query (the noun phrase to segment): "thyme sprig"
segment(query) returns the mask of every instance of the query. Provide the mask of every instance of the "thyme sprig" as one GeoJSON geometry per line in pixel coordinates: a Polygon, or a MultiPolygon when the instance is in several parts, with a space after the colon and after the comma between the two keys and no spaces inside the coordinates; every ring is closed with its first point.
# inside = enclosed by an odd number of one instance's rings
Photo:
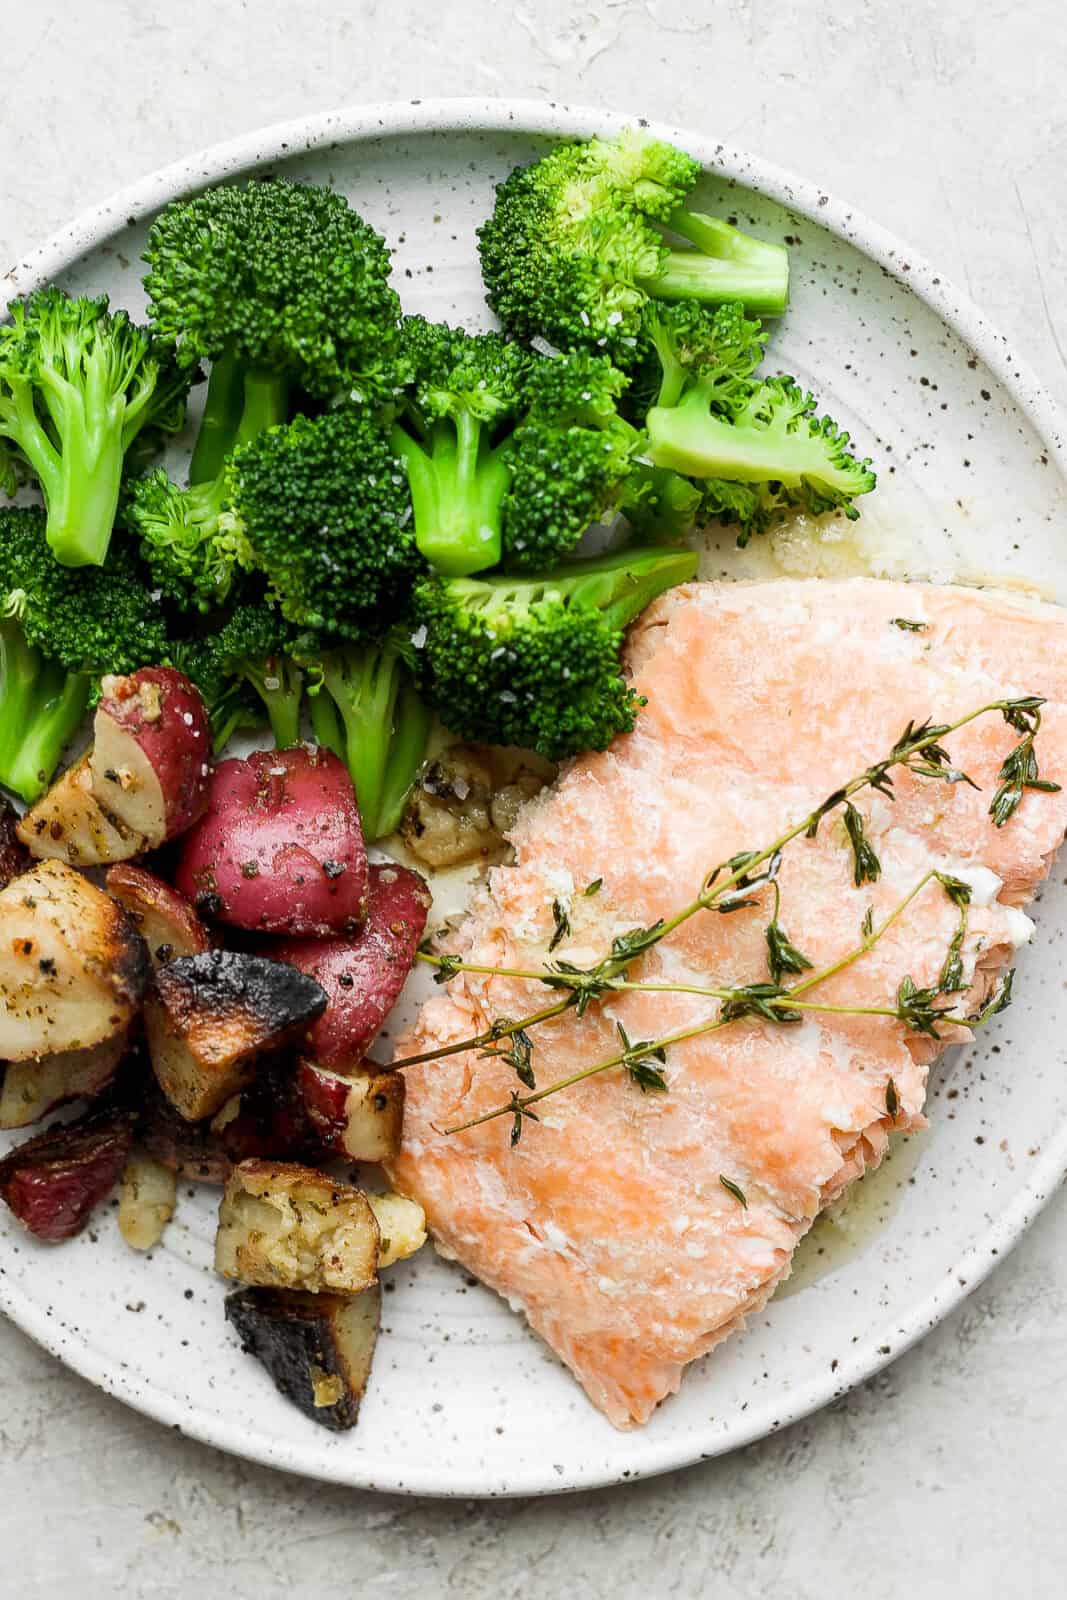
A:
{"type": "MultiPolygon", "coordinates": [[[[479,1035],[399,1060],[393,1066],[401,1068],[482,1047],[531,1030],[573,1009],[578,1016],[614,990],[644,989],[705,994],[721,1003],[715,1018],[697,1027],[698,1034],[753,1014],[778,1023],[797,1021],[805,1009],[889,1016],[936,1038],[938,1025],[943,1019],[975,1026],[994,1010],[975,1020],[959,1017],[939,1001],[951,989],[921,990],[906,978],[892,1007],[836,1007],[801,1001],[799,996],[865,954],[933,876],[956,898],[968,888],[957,878],[950,892],[946,875],[929,872],[876,929],[870,909],[863,919],[861,943],[827,969],[815,974],[807,957],[792,944],[780,923],[778,874],[784,849],[801,835],[814,838],[823,819],[842,805],[857,886],[876,880],[882,870],[852,797],[867,788],[894,800],[894,769],[903,768],[917,777],[978,787],[967,774],[954,767],[942,740],[984,715],[997,711],[1024,736],[1000,769],[1001,785],[989,810],[997,827],[1002,826],[1018,807],[1026,788],[1055,792],[1060,786],[1040,779],[1034,749],[1043,700],[1035,695],[989,702],[950,724],[909,721],[887,756],[827,796],[817,807],[762,850],[741,852],[709,871],[696,897],[669,918],[616,935],[608,955],[585,969],[561,957],[537,970],[481,965],[434,952],[431,943],[423,944],[418,956],[437,967],[436,980],[444,982],[464,972],[534,981],[561,992],[561,999],[520,1019],[497,1018],[479,1035]],[[640,984],[626,979],[631,964],[699,912],[712,910],[724,914],[760,903],[758,891],[770,885],[775,895],[774,913],[765,931],[770,981],[719,989],[673,984],[640,984]],[[811,975],[787,990],[780,980],[804,971],[811,975]]],[[[667,1087],[663,1073],[648,1064],[672,1043],[695,1035],[688,1029],[681,1035],[629,1045],[610,1059],[518,1098],[520,1111],[511,1103],[476,1119],[476,1124],[510,1112],[516,1117],[512,1140],[520,1137],[524,1107],[598,1072],[623,1064],[636,1083],[635,1065],[663,1081],[638,1085],[645,1089],[667,1087]]],[[[940,975],[944,982],[961,983],[966,907],[958,897],[962,919],[940,975]]],[[[554,925],[550,953],[571,933],[569,909],[557,900],[552,905],[554,925]]],[[[533,1071],[523,1046],[523,1067],[533,1071]]]]}
{"type": "MultiPolygon", "coordinates": [[[[860,943],[841,957],[787,989],[772,983],[755,983],[730,989],[666,984],[623,983],[625,989],[694,993],[721,1001],[718,1011],[709,1018],[635,1048],[666,1065],[667,1052],[672,1046],[716,1031],[746,1017],[758,1017],[777,1025],[799,1022],[804,1012],[887,1017],[940,1042],[945,1037],[938,1029],[945,1024],[977,1030],[1010,1005],[1015,969],[1007,970],[980,1012],[967,1016],[942,1003],[939,989],[919,989],[910,977],[903,978],[893,1004],[877,1006],[842,1005],[806,1000],[800,997],[821,985],[869,952],[930,882],[937,880],[951,897],[968,886],[933,869],[922,876],[881,922],[864,933],[860,943]]],[[[626,1065],[632,1046],[518,1099],[522,1109],[617,1066],[626,1065]]],[[[447,1136],[462,1132],[515,1111],[515,1095],[507,1103],[493,1108],[468,1121],[438,1130],[447,1136]]],[[[894,1085],[891,1098],[898,1096],[894,1085]]]]}

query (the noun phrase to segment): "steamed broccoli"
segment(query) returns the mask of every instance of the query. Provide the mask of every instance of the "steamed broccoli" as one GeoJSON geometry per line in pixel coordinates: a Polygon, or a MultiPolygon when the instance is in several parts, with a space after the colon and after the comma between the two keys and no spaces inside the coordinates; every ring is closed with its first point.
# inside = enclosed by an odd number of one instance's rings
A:
{"type": "Polygon", "coordinates": [[[167,206],[152,224],[144,257],[149,267],[145,280],[150,319],[162,337],[175,342],[184,361],[210,358],[213,363],[203,419],[190,470],[191,483],[215,480],[230,449],[287,416],[290,390],[295,385],[324,400],[344,391],[365,399],[390,393],[395,383],[394,348],[400,303],[389,284],[390,254],[382,238],[337,194],[329,189],[273,179],[217,187],[167,206]]]}
{"type": "Polygon", "coordinates": [[[0,477],[11,488],[15,461],[21,460],[38,479],[47,509],[47,538],[56,560],[68,566],[100,565],[106,557],[115,520],[125,457],[138,435],[150,428],[176,432],[184,420],[184,400],[193,374],[178,367],[157,339],[132,323],[124,311],[109,312],[108,298],[69,297],[53,286],[9,305],[11,321],[0,328],[0,448],[8,441],[0,477]]]}
{"type": "Polygon", "coordinates": [[[381,608],[393,609],[423,565],[416,546],[408,487],[387,429],[360,411],[348,408],[328,412],[315,419],[300,418],[235,451],[227,472],[230,509],[223,519],[243,535],[255,567],[262,572],[285,617],[300,627],[345,637],[362,636],[369,616],[380,622],[381,608]]]}
{"type": "Polygon", "coordinates": [[[427,580],[415,592],[415,613],[420,623],[423,688],[447,726],[462,737],[532,748],[554,761],[584,750],[605,748],[616,734],[632,728],[640,701],[621,673],[619,656],[625,627],[659,593],[695,575],[698,557],[692,552],[635,549],[569,565],[547,575],[427,580]]]}
{"type": "MultiPolygon", "coordinates": [[[[179,488],[160,471],[132,484],[123,513],[160,588],[182,607],[205,610],[225,601],[251,557],[238,522],[226,515],[231,498],[230,455],[288,417],[294,389],[324,400],[343,392],[353,400],[380,400],[392,394],[400,380],[396,360],[399,303],[388,283],[390,256],[383,240],[335,192],[273,179],[217,188],[167,207],[153,225],[145,255],[150,314],[161,335],[176,343],[181,360],[212,359],[204,412],[190,467],[190,489],[179,488]]],[[[271,517],[288,514],[280,505],[271,517]]]]}
{"type": "Polygon", "coordinates": [[[510,333],[525,339],[542,336],[563,349],[592,348],[605,351],[624,369],[640,358],[647,308],[656,302],[686,300],[715,304],[739,300],[756,313],[779,314],[785,309],[788,295],[788,264],[785,248],[750,237],[724,221],[685,210],[682,204],[700,176],[700,164],[680,150],[632,130],[612,139],[558,145],[534,164],[514,171],[498,188],[493,216],[479,229],[479,250],[489,303],[510,333]],[[664,233],[675,235],[689,247],[671,248],[664,233]]]}
{"type": "Polygon", "coordinates": [[[814,396],[801,390],[790,377],[772,377],[742,385],[740,393],[725,401],[716,372],[697,372],[672,405],[656,405],[647,413],[648,455],[655,466],[687,475],[702,483],[704,513],[739,525],[739,543],[746,543],[752,532],[761,531],[775,515],[793,507],[814,515],[840,508],[849,519],[859,516],[852,499],[875,488],[876,478],[867,459],[859,460],[849,452],[849,437],[829,416],[816,416],[814,396]]]}
{"type": "Polygon", "coordinates": [[[166,659],[167,645],[160,616],[132,562],[113,551],[104,567],[73,570],[57,565],[47,543],[45,517],[37,508],[0,509],[0,782],[30,803],[43,791],[56,768],[63,749],[76,730],[89,701],[97,677],[104,672],[125,672],[166,659]]]}
{"type": "Polygon", "coordinates": [[[318,742],[333,750],[348,766],[355,788],[365,837],[369,843],[396,830],[425,753],[431,717],[416,688],[412,672],[413,650],[406,631],[395,627],[380,637],[334,649],[315,659],[309,697],[312,725],[318,742]]]}
{"type": "MultiPolygon", "coordinates": [[[[660,473],[656,484],[635,457],[643,447],[641,432],[622,416],[618,406],[629,381],[606,357],[580,352],[552,357],[526,351],[492,333],[475,335],[413,317],[404,324],[405,359],[414,376],[414,395],[390,435],[409,477],[418,547],[434,568],[447,576],[463,576],[504,563],[510,568],[542,568],[573,551],[588,527],[634,505],[648,512],[671,497],[670,474],[660,473]]],[[[692,490],[683,494],[692,512],[692,490]]]]}
{"type": "Polygon", "coordinates": [[[305,673],[295,655],[305,637],[273,606],[261,599],[239,602],[218,634],[184,641],[172,648],[171,661],[191,678],[203,696],[211,718],[216,750],[220,749],[237,730],[261,726],[268,719],[277,747],[284,748],[299,742],[305,673]]]}
{"type": "Polygon", "coordinates": [[[474,335],[417,317],[406,318],[403,330],[403,358],[413,377],[412,395],[391,435],[393,448],[404,464],[410,486],[416,542],[423,555],[438,571],[455,576],[496,566],[501,558],[503,506],[511,479],[504,449],[516,416],[523,408],[526,382],[532,359],[528,352],[493,333],[474,335]]]}

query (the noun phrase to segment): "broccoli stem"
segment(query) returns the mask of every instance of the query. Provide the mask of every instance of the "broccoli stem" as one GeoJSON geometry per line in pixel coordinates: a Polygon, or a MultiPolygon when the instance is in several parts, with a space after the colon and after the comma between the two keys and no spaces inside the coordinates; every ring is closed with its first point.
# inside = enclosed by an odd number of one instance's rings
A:
{"type": "Polygon", "coordinates": [[[43,474],[35,460],[34,467],[40,477],[47,509],[46,538],[58,562],[69,567],[103,564],[113,531],[123,470],[124,452],[121,406],[101,407],[105,414],[90,424],[84,399],[67,384],[63,403],[55,405],[56,431],[62,443],[61,453],[51,452],[43,474]]]}
{"type": "Polygon", "coordinates": [[[693,243],[693,251],[670,250],[662,270],[654,276],[637,281],[654,299],[673,300],[694,299],[711,305],[741,300],[748,310],[766,315],[780,315],[788,304],[788,259],[785,247],[753,238],[719,219],[679,209],[672,214],[666,227],[693,243]]]}
{"type": "Polygon", "coordinates": [[[263,702],[266,709],[276,747],[281,749],[290,747],[300,742],[300,719],[303,696],[304,672],[291,659],[278,656],[271,656],[258,661],[244,660],[237,663],[238,669],[263,702]]]}
{"type": "Polygon", "coordinates": [[[431,717],[409,677],[402,657],[394,648],[373,646],[329,657],[323,665],[322,689],[312,697],[312,719],[318,739],[346,761],[355,789],[365,838],[369,843],[395,830],[424,755],[431,717]],[[315,703],[328,697],[332,703],[333,715],[315,703]]]}
{"type": "Polygon", "coordinates": [[[709,411],[710,384],[696,384],[675,408],[653,407],[647,415],[650,457],[655,464],[700,479],[720,479],[750,483],[779,482],[789,489],[808,481],[845,495],[856,492],[855,474],[829,459],[824,439],[805,425],[798,425],[792,412],[781,412],[758,424],[726,421],[709,411]]]}
{"type": "Polygon", "coordinates": [[[391,428],[391,444],[406,468],[411,494],[417,547],[431,565],[446,576],[464,576],[496,565],[501,560],[503,505],[510,483],[510,473],[503,455],[486,446],[482,425],[467,413],[461,411],[455,422],[439,421],[430,426],[426,448],[397,423],[391,428]]]}
{"type": "Polygon", "coordinates": [[[544,600],[558,597],[573,610],[599,611],[608,629],[621,631],[661,593],[695,576],[699,562],[695,551],[650,549],[617,550],[601,557],[570,563],[551,573],[520,578],[500,575],[472,581],[468,588],[457,590],[457,597],[470,605],[486,620],[520,614],[544,600]]]}
{"type": "Polygon", "coordinates": [[[309,695],[310,718],[314,737],[317,744],[331,751],[343,761],[347,761],[344,732],[336,706],[325,687],[321,686],[309,695]]]}
{"type": "Polygon", "coordinates": [[[408,683],[402,688],[396,703],[394,736],[384,774],[378,823],[380,836],[386,836],[396,831],[402,819],[409,795],[425,756],[431,719],[431,715],[413,684],[408,683]]]}
{"type": "Polygon", "coordinates": [[[31,805],[43,792],[56,769],[64,748],[78,727],[88,703],[92,679],[86,674],[69,672],[58,662],[46,660],[26,639],[17,621],[8,617],[0,622],[0,782],[31,805]]]}
{"type": "Polygon", "coordinates": [[[238,445],[249,442],[270,427],[285,421],[288,413],[289,385],[285,378],[262,369],[246,367],[232,349],[228,349],[212,364],[203,414],[189,469],[189,483],[195,485],[209,482],[219,477],[228,454],[238,445]]]}

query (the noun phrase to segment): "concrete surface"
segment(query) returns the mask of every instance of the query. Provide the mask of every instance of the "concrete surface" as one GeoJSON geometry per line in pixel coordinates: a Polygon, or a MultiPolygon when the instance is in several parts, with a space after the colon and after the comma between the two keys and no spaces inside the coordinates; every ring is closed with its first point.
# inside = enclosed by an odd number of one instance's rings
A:
{"type": "MultiPolygon", "coordinates": [[[[600,1597],[833,1598],[859,1590],[872,1600],[999,1596],[1007,1584],[1037,1600],[1066,1593],[1064,1374],[1067,1367],[1067,1204],[1061,1195],[998,1273],[922,1346],[830,1411],[740,1455],[637,1487],[558,1501],[439,1504],[354,1494],[271,1474],[193,1445],[135,1416],[58,1367],[9,1325],[0,1326],[0,1593],[8,1600],[114,1596],[337,1596],[600,1597]]],[[[861,206],[962,281],[1067,405],[1067,179],[1067,14],[1061,0],[973,5],[967,0],[773,0],[456,0],[449,6],[406,0],[185,0],[174,8],[140,0],[4,1],[0,138],[0,268],[83,206],[182,152],[272,120],[361,100],[451,94],[536,94],[622,108],[704,128],[812,177],[861,206]]]]}

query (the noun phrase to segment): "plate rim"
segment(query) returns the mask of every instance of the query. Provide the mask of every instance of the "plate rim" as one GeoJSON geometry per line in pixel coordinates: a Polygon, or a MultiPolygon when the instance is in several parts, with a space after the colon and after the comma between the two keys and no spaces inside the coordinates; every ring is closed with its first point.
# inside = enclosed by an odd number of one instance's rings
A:
{"type": "MultiPolygon", "coordinates": [[[[246,132],[158,168],[79,214],[13,266],[3,280],[18,295],[59,274],[115,233],[176,197],[263,165],[337,145],[426,133],[507,133],[579,137],[636,124],[691,151],[708,170],[758,191],[857,247],[934,311],[990,369],[1032,426],[1062,475],[1067,479],[1067,421],[1051,394],[972,300],[900,238],[815,183],[751,153],[704,134],[624,112],[529,98],[434,97],[417,100],[376,102],[302,116],[246,132]]],[[[304,1445],[281,1439],[265,1443],[159,1389],[105,1357],[89,1342],[67,1344],[42,1306],[0,1273],[0,1307],[22,1331],[90,1383],[172,1430],[263,1465],[355,1488],[439,1497],[488,1498],[557,1494],[638,1481],[741,1447],[811,1414],[895,1360],[969,1295],[1014,1245],[1067,1175],[1067,1120],[1031,1167],[1027,1182],[895,1331],[888,1354],[872,1340],[854,1349],[833,1374],[817,1374],[792,1391],[770,1428],[762,1417],[747,1419],[726,1438],[647,1443],[638,1468],[573,1470],[565,1479],[532,1463],[493,1485],[428,1463],[401,1478],[385,1457],[374,1472],[362,1454],[317,1456],[313,1433],[304,1445]]]]}

